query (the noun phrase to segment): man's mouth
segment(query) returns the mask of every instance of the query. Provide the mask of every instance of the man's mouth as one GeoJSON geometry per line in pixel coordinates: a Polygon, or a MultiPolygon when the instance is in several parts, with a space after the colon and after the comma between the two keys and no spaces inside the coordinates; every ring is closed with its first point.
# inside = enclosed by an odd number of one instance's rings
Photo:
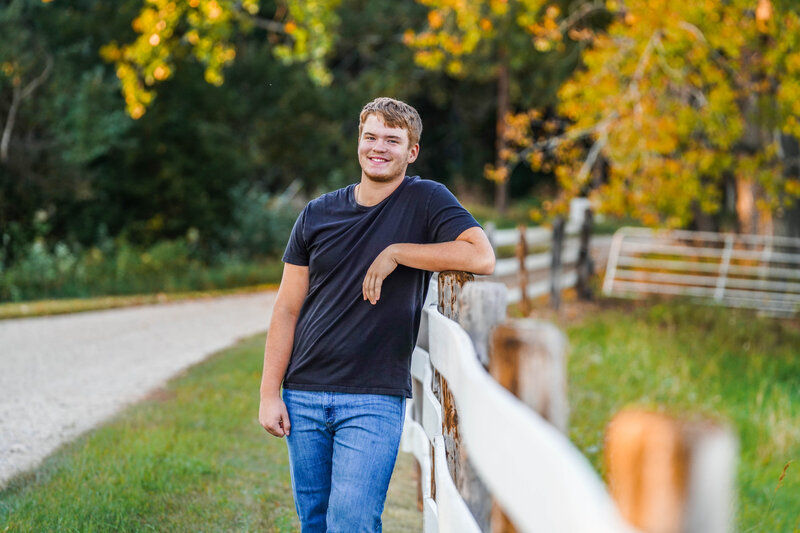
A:
{"type": "Polygon", "coordinates": [[[388,159],[383,158],[379,157],[369,157],[368,159],[373,162],[378,163],[383,163],[388,162],[388,159]]]}

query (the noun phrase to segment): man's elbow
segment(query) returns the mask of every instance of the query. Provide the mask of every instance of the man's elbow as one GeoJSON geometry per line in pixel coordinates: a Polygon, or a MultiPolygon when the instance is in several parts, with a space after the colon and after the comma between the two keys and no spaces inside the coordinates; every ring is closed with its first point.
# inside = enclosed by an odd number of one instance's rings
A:
{"type": "Polygon", "coordinates": [[[480,254],[478,261],[475,266],[474,274],[485,275],[490,275],[494,272],[495,264],[495,256],[492,250],[488,250],[490,251],[480,254]]]}

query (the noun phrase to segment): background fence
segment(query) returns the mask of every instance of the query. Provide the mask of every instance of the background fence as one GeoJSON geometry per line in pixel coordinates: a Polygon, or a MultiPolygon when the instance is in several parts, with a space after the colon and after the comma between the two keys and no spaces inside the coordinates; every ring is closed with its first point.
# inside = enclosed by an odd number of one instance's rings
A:
{"type": "Polygon", "coordinates": [[[552,305],[557,308],[560,302],[560,294],[563,289],[576,287],[581,297],[590,297],[589,280],[594,272],[594,264],[604,264],[612,238],[606,235],[593,236],[593,219],[591,210],[582,205],[571,212],[568,220],[556,219],[552,227],[526,227],[498,230],[491,224],[487,224],[486,232],[498,258],[492,278],[505,284],[508,288],[507,297],[509,303],[520,303],[524,313],[530,308],[530,300],[549,294],[552,305]],[[514,257],[502,257],[510,245],[515,247],[514,257]]]}
{"type": "Polygon", "coordinates": [[[678,231],[661,231],[626,227],[617,231],[613,238],[603,288],[605,295],[634,296],[645,294],[684,295],[727,306],[752,308],[778,315],[791,315],[800,311],[800,238],[754,235],[723,234],[708,232],[678,231]]]}

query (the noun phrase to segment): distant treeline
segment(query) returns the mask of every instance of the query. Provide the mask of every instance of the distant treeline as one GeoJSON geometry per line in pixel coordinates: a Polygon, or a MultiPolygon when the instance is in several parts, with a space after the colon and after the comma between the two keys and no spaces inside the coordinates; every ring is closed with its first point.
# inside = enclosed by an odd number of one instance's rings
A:
{"type": "MultiPolygon", "coordinates": [[[[127,115],[113,66],[100,58],[99,49],[110,42],[131,42],[136,36],[131,26],[143,0],[74,0],[67,2],[14,1],[0,10],[0,67],[0,120],[7,123],[16,92],[44,74],[41,84],[19,102],[10,133],[7,156],[0,166],[0,260],[7,266],[21,259],[37,238],[52,248],[58,242],[91,248],[110,236],[142,247],[194,235],[205,255],[236,248],[242,229],[237,219],[238,203],[245,194],[279,195],[296,180],[302,185],[300,195],[306,197],[357,181],[359,174],[355,152],[358,113],[362,105],[379,94],[408,100],[420,110],[424,120],[421,157],[411,171],[479,196],[491,193],[491,184],[483,176],[484,165],[494,159],[495,114],[493,81],[462,81],[414,65],[413,52],[401,42],[404,29],[423,26],[427,9],[415,3],[384,0],[343,3],[340,34],[328,63],[334,78],[330,87],[314,85],[302,65],[285,65],[272,54],[265,31],[242,32],[236,43],[237,56],[220,87],[204,82],[202,66],[191,56],[176,58],[175,75],[159,86],[157,95],[144,116],[135,121],[127,115]]],[[[247,255],[275,255],[278,241],[247,251],[247,255]]],[[[531,187],[530,175],[511,184],[520,192],[531,187]]],[[[539,96],[552,99],[556,81],[539,96]]],[[[262,13],[274,12],[275,6],[262,1],[262,13]]],[[[530,97],[534,88],[516,88],[530,97]]]]}

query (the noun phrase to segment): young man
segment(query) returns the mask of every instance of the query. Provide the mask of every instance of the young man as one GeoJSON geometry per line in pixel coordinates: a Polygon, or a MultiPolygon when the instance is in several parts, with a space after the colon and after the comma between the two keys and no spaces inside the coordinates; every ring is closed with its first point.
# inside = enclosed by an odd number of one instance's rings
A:
{"type": "Polygon", "coordinates": [[[411,396],[410,360],[432,271],[457,270],[490,275],[496,261],[488,239],[475,220],[442,184],[405,175],[406,169],[418,156],[422,124],[416,109],[395,99],[379,98],[365,105],[360,115],[358,157],[362,171],[359,183],[324,195],[310,202],[298,217],[283,258],[285,265],[266,341],[259,421],[272,436],[287,437],[295,503],[303,532],[381,532],[381,516],[403,426],[406,398],[411,396]]]}

